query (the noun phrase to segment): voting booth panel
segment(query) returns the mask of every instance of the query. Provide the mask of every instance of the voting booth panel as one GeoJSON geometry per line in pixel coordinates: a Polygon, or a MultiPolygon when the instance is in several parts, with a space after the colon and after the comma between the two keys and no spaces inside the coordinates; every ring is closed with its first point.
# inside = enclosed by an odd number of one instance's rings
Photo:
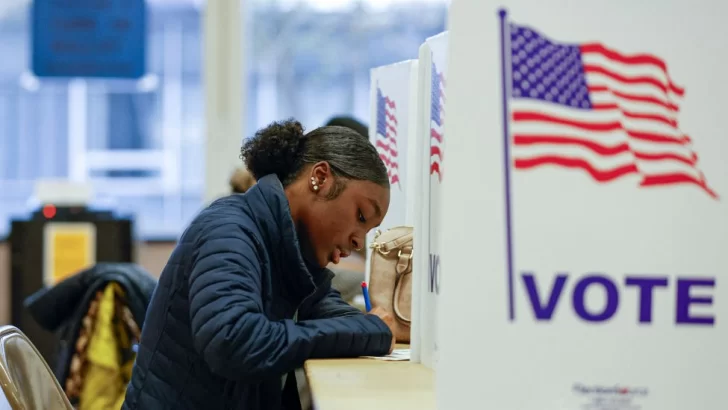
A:
{"type": "MultiPolygon", "coordinates": [[[[394,64],[375,68],[370,73],[371,88],[370,111],[371,125],[369,129],[369,137],[387,168],[391,186],[390,204],[387,214],[382,223],[380,229],[385,230],[396,226],[413,225],[413,216],[414,201],[412,197],[411,170],[414,154],[412,150],[414,134],[414,122],[409,119],[416,114],[417,90],[416,86],[417,60],[409,60],[394,64]]],[[[372,231],[367,234],[367,243],[372,243],[376,232],[372,231]]],[[[372,250],[367,249],[367,276],[369,271],[369,261],[372,250]]]]}
{"type": "MultiPolygon", "coordinates": [[[[413,226],[419,202],[414,182],[420,162],[420,157],[416,151],[417,129],[416,125],[418,102],[418,60],[408,60],[390,65],[378,67],[371,70],[371,125],[369,131],[370,141],[376,148],[388,170],[391,186],[391,193],[389,209],[380,227],[382,231],[398,226],[413,226]]],[[[417,335],[418,312],[413,295],[412,310],[412,334],[417,335]]],[[[369,281],[371,253],[372,249],[368,248],[365,268],[367,281],[369,281]]],[[[367,233],[367,243],[373,243],[376,231],[367,233]]],[[[418,343],[412,339],[413,346],[418,343]]]]}
{"type": "Polygon", "coordinates": [[[420,214],[415,222],[414,265],[416,272],[424,272],[416,278],[418,285],[415,298],[419,310],[418,337],[415,350],[421,361],[425,366],[433,368],[437,361],[438,352],[437,337],[437,308],[440,285],[439,273],[440,269],[441,213],[440,200],[443,177],[444,136],[446,65],[448,34],[444,32],[427,39],[421,46],[419,52],[419,80],[420,94],[418,114],[417,148],[421,159],[418,182],[416,192],[420,193],[421,202],[417,209],[420,214]]]}
{"type": "Polygon", "coordinates": [[[452,2],[449,24],[450,44],[448,95],[447,184],[443,186],[442,262],[439,331],[441,353],[437,376],[438,408],[492,408],[521,410],[566,409],[719,410],[728,406],[723,387],[728,371],[728,357],[724,353],[728,291],[720,279],[728,273],[728,206],[724,198],[728,191],[728,156],[722,99],[728,92],[720,69],[728,60],[722,41],[728,34],[721,18],[728,6],[716,2],[712,8],[696,8],[685,1],[589,2],[511,0],[500,10],[488,2],[452,2]],[[463,349],[463,342],[478,348],[463,349]]]}

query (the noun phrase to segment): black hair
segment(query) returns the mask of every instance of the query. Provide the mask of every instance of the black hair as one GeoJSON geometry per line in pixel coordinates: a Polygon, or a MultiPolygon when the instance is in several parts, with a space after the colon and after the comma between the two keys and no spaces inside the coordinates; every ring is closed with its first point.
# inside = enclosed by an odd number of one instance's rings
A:
{"type": "Polygon", "coordinates": [[[386,167],[373,145],[366,138],[350,128],[341,126],[326,126],[318,128],[306,134],[300,122],[291,119],[285,121],[275,122],[257,132],[253,138],[247,139],[241,149],[241,157],[256,180],[268,174],[276,174],[285,188],[296,179],[306,164],[312,164],[324,161],[328,163],[334,176],[337,177],[333,188],[328,196],[332,198],[338,196],[345,186],[346,180],[358,180],[369,181],[385,187],[389,187],[389,180],[386,167]]]}
{"type": "Polygon", "coordinates": [[[337,116],[330,119],[325,125],[328,126],[341,126],[349,128],[357,132],[366,138],[369,138],[368,133],[368,129],[367,125],[352,117],[346,116],[337,116]]]}

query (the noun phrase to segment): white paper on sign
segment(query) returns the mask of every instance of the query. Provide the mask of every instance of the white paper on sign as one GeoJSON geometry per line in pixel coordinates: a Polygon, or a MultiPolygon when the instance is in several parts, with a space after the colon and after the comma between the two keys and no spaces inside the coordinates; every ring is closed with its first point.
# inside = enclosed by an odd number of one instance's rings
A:
{"type": "Polygon", "coordinates": [[[377,360],[388,361],[410,361],[410,349],[395,349],[391,354],[384,356],[363,356],[364,358],[368,358],[377,360]]]}

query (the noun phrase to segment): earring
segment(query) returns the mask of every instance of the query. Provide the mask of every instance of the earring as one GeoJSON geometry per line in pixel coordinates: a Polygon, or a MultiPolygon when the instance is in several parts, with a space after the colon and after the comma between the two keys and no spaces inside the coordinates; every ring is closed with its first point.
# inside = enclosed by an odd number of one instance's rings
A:
{"type": "Polygon", "coordinates": [[[312,187],[314,191],[318,191],[319,187],[316,182],[314,177],[311,177],[311,181],[312,187]]]}

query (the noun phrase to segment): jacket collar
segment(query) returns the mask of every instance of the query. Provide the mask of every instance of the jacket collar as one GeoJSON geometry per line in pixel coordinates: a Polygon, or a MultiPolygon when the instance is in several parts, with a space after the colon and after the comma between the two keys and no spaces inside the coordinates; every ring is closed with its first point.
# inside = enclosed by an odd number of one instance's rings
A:
{"type": "Polygon", "coordinates": [[[316,289],[332,279],[333,274],[330,270],[307,263],[302,255],[296,227],[292,219],[289,203],[281,182],[275,174],[270,174],[259,179],[253,187],[244,194],[254,213],[254,218],[258,221],[268,253],[275,266],[273,274],[280,275],[278,279],[283,281],[288,293],[297,298],[302,299],[314,293],[316,289]]]}

